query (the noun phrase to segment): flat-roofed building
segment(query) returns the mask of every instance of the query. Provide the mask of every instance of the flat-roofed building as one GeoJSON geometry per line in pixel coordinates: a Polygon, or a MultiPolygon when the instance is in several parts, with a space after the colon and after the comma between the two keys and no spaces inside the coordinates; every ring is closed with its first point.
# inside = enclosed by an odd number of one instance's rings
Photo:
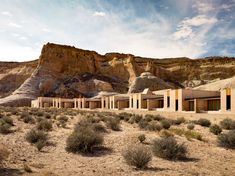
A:
{"type": "Polygon", "coordinates": [[[115,110],[122,110],[129,109],[129,95],[127,94],[119,94],[115,95],[109,96],[109,105],[110,109],[115,110]]]}

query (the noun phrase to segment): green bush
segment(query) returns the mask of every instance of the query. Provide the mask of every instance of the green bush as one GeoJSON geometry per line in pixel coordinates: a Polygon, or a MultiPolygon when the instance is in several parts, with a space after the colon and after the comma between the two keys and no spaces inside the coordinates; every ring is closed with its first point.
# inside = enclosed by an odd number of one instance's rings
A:
{"type": "Polygon", "coordinates": [[[185,159],[187,154],[187,147],[182,144],[178,144],[174,137],[169,137],[167,138],[163,138],[155,140],[154,140],[152,149],[155,156],[159,156],[158,157],[170,160],[178,160],[185,159]]]}
{"type": "Polygon", "coordinates": [[[118,114],[120,119],[125,121],[129,121],[129,120],[132,115],[132,114],[124,112],[118,114]]]}
{"type": "Polygon", "coordinates": [[[148,124],[149,125],[148,121],[147,121],[143,119],[141,119],[138,124],[139,128],[142,129],[147,129],[148,124]]]}
{"type": "Polygon", "coordinates": [[[159,115],[154,115],[153,118],[153,120],[161,121],[161,120],[165,119],[165,118],[158,114],[159,115]]]}
{"type": "Polygon", "coordinates": [[[160,121],[160,122],[163,128],[165,129],[169,129],[171,125],[171,122],[169,120],[165,119],[163,120],[160,121]]]}
{"type": "Polygon", "coordinates": [[[215,124],[214,124],[212,125],[211,125],[209,129],[211,133],[215,134],[216,135],[220,134],[222,131],[221,127],[219,125],[215,124]]]}
{"type": "Polygon", "coordinates": [[[31,129],[27,134],[26,132],[26,140],[30,143],[35,144],[35,145],[40,152],[41,150],[41,149],[47,145],[48,141],[48,134],[40,130],[35,129],[31,129]]]}
{"type": "Polygon", "coordinates": [[[235,120],[229,119],[231,118],[227,118],[225,119],[220,122],[220,126],[224,129],[229,130],[235,130],[235,120]]]}
{"type": "Polygon", "coordinates": [[[146,114],[144,118],[145,121],[149,122],[153,120],[154,116],[150,114],[146,114]]]}
{"type": "Polygon", "coordinates": [[[204,118],[200,118],[200,119],[196,121],[197,124],[205,127],[209,127],[211,124],[210,120],[204,118]]]}
{"type": "Polygon", "coordinates": [[[130,146],[126,149],[127,150],[123,152],[123,156],[128,165],[133,166],[134,166],[141,169],[146,168],[148,164],[152,159],[152,155],[148,148],[142,145],[132,145],[134,146],[130,146]]]}
{"type": "Polygon", "coordinates": [[[23,119],[24,123],[28,123],[33,124],[35,123],[35,119],[30,115],[26,116],[24,116],[23,119]]]}
{"type": "Polygon", "coordinates": [[[146,140],[146,136],[143,134],[142,134],[138,136],[138,141],[139,139],[140,143],[142,143],[146,140]]]}
{"type": "Polygon", "coordinates": [[[84,128],[80,128],[80,130],[79,131],[75,130],[67,139],[66,144],[66,151],[74,153],[80,153],[78,152],[85,153],[89,153],[93,152],[94,147],[95,147],[99,146],[103,144],[103,136],[99,133],[95,132],[92,128],[88,127],[84,128]]]}
{"type": "Polygon", "coordinates": [[[146,130],[153,131],[160,131],[162,128],[163,127],[159,124],[153,121],[151,123],[150,121],[146,127],[146,130]]]}
{"type": "Polygon", "coordinates": [[[179,125],[185,122],[185,118],[184,117],[180,117],[175,120],[173,120],[173,124],[178,125],[179,125]]]}
{"type": "Polygon", "coordinates": [[[142,115],[133,114],[131,118],[131,120],[132,118],[134,122],[137,123],[142,119],[142,115]]]}
{"type": "Polygon", "coordinates": [[[223,147],[228,148],[235,149],[235,130],[232,130],[226,133],[223,133],[217,136],[219,137],[217,137],[219,145],[223,147]]]}
{"type": "Polygon", "coordinates": [[[195,125],[191,123],[187,125],[187,129],[192,130],[195,128],[195,125]]]}
{"type": "Polygon", "coordinates": [[[121,129],[120,124],[120,120],[115,118],[111,118],[107,120],[109,121],[105,122],[107,123],[107,127],[115,131],[120,131],[121,129]]]}
{"type": "Polygon", "coordinates": [[[6,134],[11,133],[10,127],[11,128],[13,126],[13,122],[12,118],[6,116],[2,116],[4,117],[0,118],[0,133],[2,134],[6,134]]]}
{"type": "Polygon", "coordinates": [[[38,121],[37,128],[37,129],[45,131],[51,131],[52,129],[52,121],[50,120],[45,119],[41,120],[39,123],[38,121]]]}
{"type": "Polygon", "coordinates": [[[167,138],[168,137],[172,137],[175,135],[173,133],[168,130],[161,130],[160,132],[160,136],[163,137],[167,138]]]}
{"type": "Polygon", "coordinates": [[[96,123],[92,124],[92,129],[96,132],[104,133],[107,132],[107,131],[104,125],[103,125],[99,123],[96,123]]]}

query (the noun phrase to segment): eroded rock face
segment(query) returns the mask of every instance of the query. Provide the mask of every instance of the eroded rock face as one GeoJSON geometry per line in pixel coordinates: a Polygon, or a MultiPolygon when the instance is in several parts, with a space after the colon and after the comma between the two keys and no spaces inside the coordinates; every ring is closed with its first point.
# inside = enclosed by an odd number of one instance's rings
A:
{"type": "Polygon", "coordinates": [[[155,76],[154,76],[149,72],[143,72],[140,76],[135,78],[135,79],[130,86],[128,93],[136,93],[141,92],[146,88],[148,88],[153,91],[156,90],[158,90],[170,88],[175,88],[169,84],[165,82],[161,79],[155,76]]]}
{"type": "MultiPolygon", "coordinates": [[[[18,69],[14,69],[11,64],[12,69],[8,69],[14,76],[8,75],[9,79],[5,81],[1,78],[3,69],[0,64],[0,91],[8,88],[11,92],[18,87],[11,95],[0,100],[0,105],[9,105],[18,106],[29,105],[31,100],[39,96],[58,96],[71,98],[81,96],[92,96],[102,91],[123,93],[139,91],[149,87],[154,90],[162,89],[166,88],[191,87],[197,86],[208,82],[212,82],[217,79],[223,79],[235,76],[235,59],[231,58],[223,58],[217,57],[193,60],[186,58],[158,59],[153,59],[137,57],[130,54],[109,53],[104,55],[100,55],[94,51],[90,51],[79,49],[73,47],[48,43],[44,45],[36,69],[36,60],[33,66],[24,68],[23,66],[18,69]],[[11,81],[13,77],[17,80],[17,84],[9,88],[6,83],[11,81]],[[17,74],[24,71],[23,77],[18,76],[17,74]],[[25,82],[20,86],[19,82],[25,82]]],[[[3,76],[7,78],[7,74],[3,76]]]]}

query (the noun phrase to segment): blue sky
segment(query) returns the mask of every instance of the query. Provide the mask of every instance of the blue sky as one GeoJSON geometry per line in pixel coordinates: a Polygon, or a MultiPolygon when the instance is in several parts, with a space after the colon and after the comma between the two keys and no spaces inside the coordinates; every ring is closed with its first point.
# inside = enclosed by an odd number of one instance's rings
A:
{"type": "Polygon", "coordinates": [[[102,54],[109,52],[113,52],[130,53],[135,55],[156,58],[175,57],[179,57],[183,56],[193,58],[218,55],[221,56],[235,56],[235,0],[88,0],[0,0],[0,61],[25,61],[39,58],[42,45],[48,42],[70,45],[80,48],[94,50],[102,54]]]}

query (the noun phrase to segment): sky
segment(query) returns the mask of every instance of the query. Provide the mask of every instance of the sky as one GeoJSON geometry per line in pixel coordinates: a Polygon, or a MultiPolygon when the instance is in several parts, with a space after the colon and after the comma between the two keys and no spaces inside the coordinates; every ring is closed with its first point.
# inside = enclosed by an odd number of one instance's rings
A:
{"type": "Polygon", "coordinates": [[[155,58],[183,57],[198,58],[212,56],[235,56],[235,0],[0,0],[0,61],[26,61],[39,58],[42,46],[48,42],[74,46],[83,49],[94,50],[101,54],[111,52],[130,53],[139,56],[155,58]]]}

